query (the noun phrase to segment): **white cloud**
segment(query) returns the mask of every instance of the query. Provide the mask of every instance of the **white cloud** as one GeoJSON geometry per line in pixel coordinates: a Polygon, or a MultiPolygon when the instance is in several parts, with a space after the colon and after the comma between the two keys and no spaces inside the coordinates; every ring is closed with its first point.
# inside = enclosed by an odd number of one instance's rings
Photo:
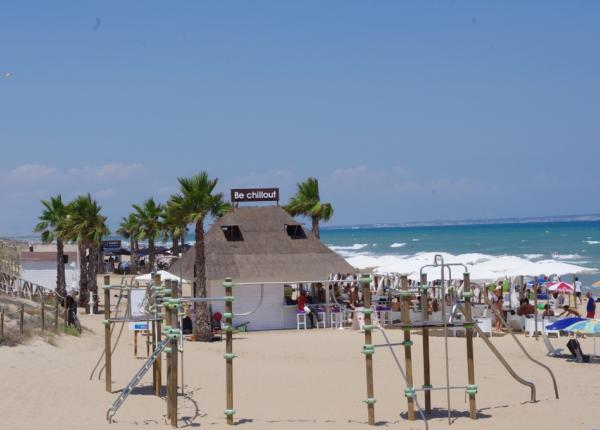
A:
{"type": "Polygon", "coordinates": [[[95,197],[99,199],[105,199],[113,197],[115,193],[114,189],[103,189],[105,190],[100,190],[91,194],[95,197]]]}

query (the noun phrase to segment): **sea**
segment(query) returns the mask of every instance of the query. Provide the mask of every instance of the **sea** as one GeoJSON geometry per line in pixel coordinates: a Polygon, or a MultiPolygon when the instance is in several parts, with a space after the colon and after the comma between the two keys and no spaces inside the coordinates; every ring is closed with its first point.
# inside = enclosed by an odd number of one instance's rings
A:
{"type": "MultiPolygon", "coordinates": [[[[600,216],[582,216],[570,218],[522,219],[487,221],[442,222],[426,224],[329,226],[325,224],[321,228],[321,241],[359,270],[366,268],[382,273],[401,273],[417,280],[420,267],[432,263],[436,254],[442,255],[446,263],[461,263],[467,266],[473,280],[494,281],[506,277],[551,275],[558,275],[564,281],[572,283],[574,274],[582,281],[584,291],[589,290],[600,298],[600,288],[593,288],[592,284],[600,279],[600,216]]],[[[20,238],[36,242],[39,237],[29,236],[20,238]]],[[[195,240],[191,233],[187,239],[190,244],[195,240]]],[[[117,236],[111,236],[107,239],[123,239],[117,236]]],[[[123,240],[123,245],[128,246],[128,240],[123,240]]]]}
{"type": "MultiPolygon", "coordinates": [[[[550,221],[515,220],[508,222],[489,222],[477,221],[455,225],[368,225],[337,227],[325,227],[321,229],[321,241],[346,259],[354,266],[360,268],[373,268],[382,273],[406,273],[414,276],[424,264],[432,264],[435,254],[441,254],[445,262],[466,264],[473,279],[492,281],[505,277],[550,275],[560,275],[561,279],[572,284],[574,273],[582,282],[585,290],[591,289],[592,284],[600,279],[600,219],[586,220],[550,221]]],[[[600,295],[600,289],[593,288],[594,295],[600,295]]]]}

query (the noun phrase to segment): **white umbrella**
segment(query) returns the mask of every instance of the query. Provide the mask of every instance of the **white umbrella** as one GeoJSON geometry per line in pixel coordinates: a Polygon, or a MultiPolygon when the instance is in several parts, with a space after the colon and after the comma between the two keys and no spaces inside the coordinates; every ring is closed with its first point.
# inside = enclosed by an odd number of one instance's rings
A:
{"type": "MultiPolygon", "coordinates": [[[[180,277],[173,274],[167,271],[163,270],[158,270],[160,271],[156,272],[161,277],[161,281],[169,280],[170,281],[180,281],[180,277]]],[[[135,277],[135,280],[145,282],[143,281],[148,282],[152,281],[152,273],[147,273],[149,274],[140,275],[135,277]]],[[[182,279],[183,284],[184,283],[188,283],[188,281],[184,279],[182,279]]]]}

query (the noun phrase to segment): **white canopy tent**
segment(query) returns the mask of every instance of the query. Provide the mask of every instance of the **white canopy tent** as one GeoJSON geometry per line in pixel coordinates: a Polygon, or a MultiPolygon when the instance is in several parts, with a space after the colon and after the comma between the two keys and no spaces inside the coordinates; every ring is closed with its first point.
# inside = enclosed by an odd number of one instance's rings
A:
{"type": "MultiPolygon", "coordinates": [[[[171,281],[180,281],[180,278],[180,277],[173,274],[164,270],[160,270],[155,273],[160,275],[162,281],[168,280],[171,281]]],[[[135,277],[135,280],[141,282],[151,282],[153,274],[148,272],[148,274],[140,275],[135,277]]],[[[181,279],[181,283],[188,283],[190,282],[184,279],[181,279]]]]}

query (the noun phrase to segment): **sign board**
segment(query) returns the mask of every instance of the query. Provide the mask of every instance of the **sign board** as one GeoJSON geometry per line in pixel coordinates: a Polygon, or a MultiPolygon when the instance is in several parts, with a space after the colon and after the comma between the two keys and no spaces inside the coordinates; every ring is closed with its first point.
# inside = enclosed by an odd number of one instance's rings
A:
{"type": "Polygon", "coordinates": [[[244,202],[261,202],[272,201],[279,202],[279,188],[252,188],[248,189],[231,189],[231,203],[244,202]]]}
{"type": "Polygon", "coordinates": [[[134,317],[147,315],[146,306],[147,302],[146,297],[147,297],[145,289],[131,289],[129,293],[130,316],[134,317]]]}
{"type": "Polygon", "coordinates": [[[129,329],[132,331],[147,331],[148,329],[148,322],[130,322],[129,325],[129,329]]]}
{"type": "Polygon", "coordinates": [[[104,249],[116,249],[121,248],[121,240],[105,240],[107,241],[102,241],[103,250],[104,249]]]}

